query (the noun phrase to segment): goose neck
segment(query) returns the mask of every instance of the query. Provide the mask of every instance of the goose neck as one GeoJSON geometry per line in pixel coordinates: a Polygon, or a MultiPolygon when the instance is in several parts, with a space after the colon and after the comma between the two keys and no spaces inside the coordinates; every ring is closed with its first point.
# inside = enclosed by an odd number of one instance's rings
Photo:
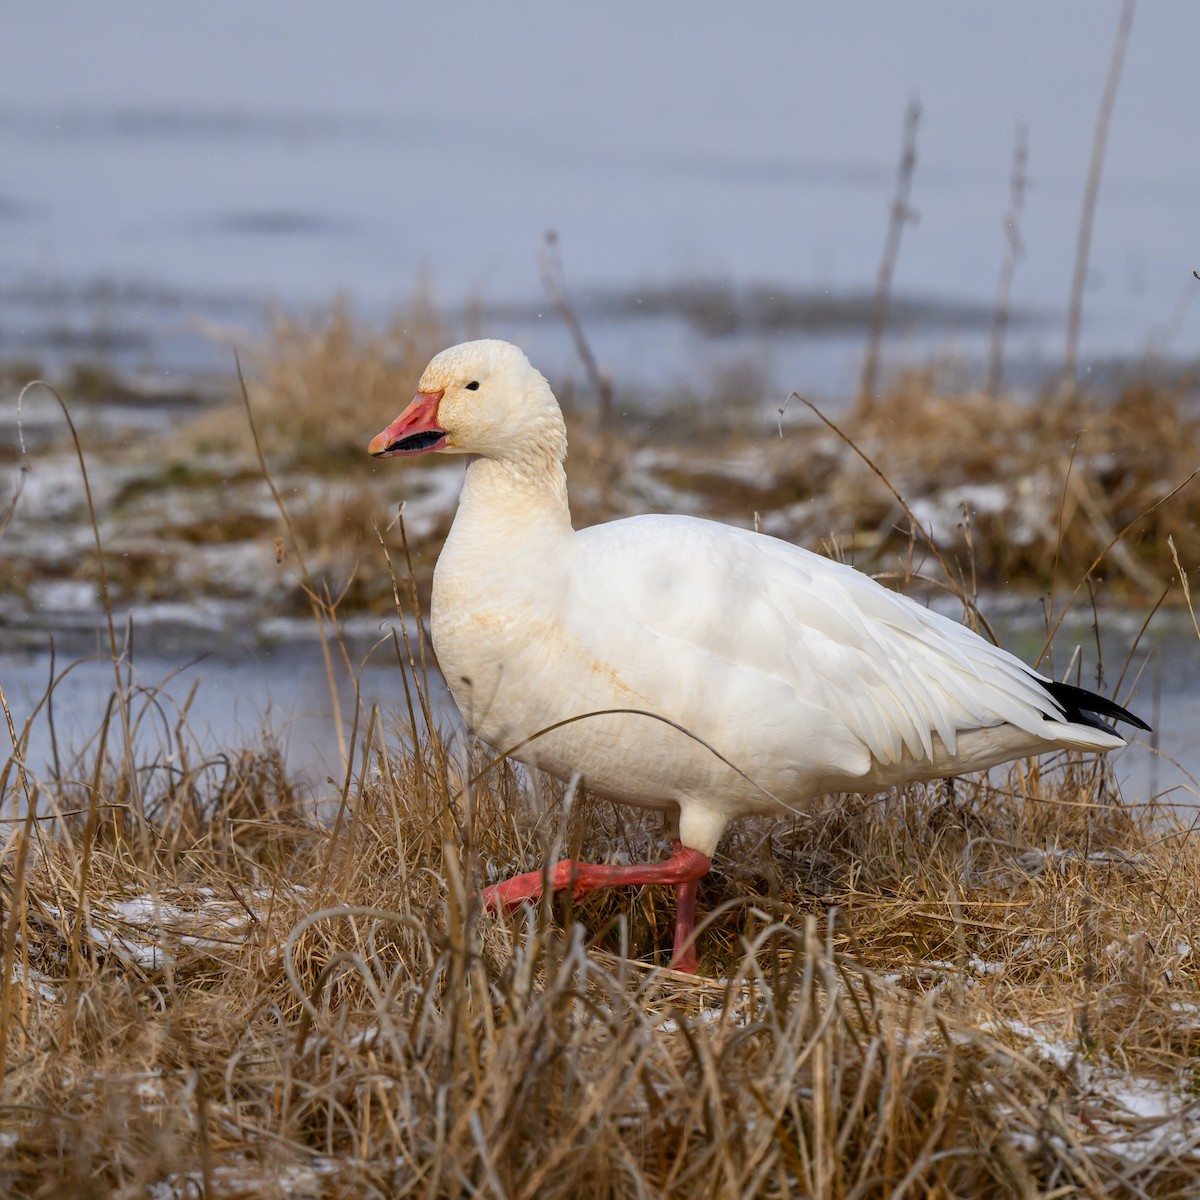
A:
{"type": "Polygon", "coordinates": [[[565,472],[560,461],[550,458],[545,460],[488,458],[480,456],[469,458],[464,485],[459,504],[459,514],[470,520],[482,518],[490,523],[498,519],[519,521],[522,525],[538,524],[569,531],[571,527],[565,472]]]}

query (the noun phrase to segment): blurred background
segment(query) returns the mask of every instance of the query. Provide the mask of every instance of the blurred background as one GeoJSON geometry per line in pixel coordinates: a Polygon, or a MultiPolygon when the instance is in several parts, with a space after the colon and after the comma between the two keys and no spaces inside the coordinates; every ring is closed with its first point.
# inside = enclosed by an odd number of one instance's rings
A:
{"type": "MultiPolygon", "coordinates": [[[[921,103],[908,223],[896,267],[886,361],[918,362],[935,353],[982,362],[1003,258],[1015,137],[1027,130],[1028,165],[1005,370],[1017,381],[1057,367],[1092,137],[1121,7],[1115,0],[987,5],[867,2],[847,11],[827,4],[552,5],[213,2],[179,7],[134,0],[117,8],[84,4],[3,5],[4,70],[0,74],[0,353],[46,363],[99,354],[142,372],[229,369],[228,341],[260,329],[266,304],[297,311],[344,291],[368,319],[409,300],[421,280],[443,312],[480,312],[488,330],[518,338],[548,369],[571,369],[569,340],[545,306],[536,253],[546,230],[558,231],[569,288],[602,358],[617,377],[667,389],[737,355],[756,364],[756,385],[835,398],[853,391],[892,201],[906,106],[921,103]]],[[[1086,284],[1083,363],[1146,354],[1192,357],[1200,350],[1191,270],[1198,266],[1200,7],[1178,0],[1138,8],[1112,120],[1086,284]]]]}

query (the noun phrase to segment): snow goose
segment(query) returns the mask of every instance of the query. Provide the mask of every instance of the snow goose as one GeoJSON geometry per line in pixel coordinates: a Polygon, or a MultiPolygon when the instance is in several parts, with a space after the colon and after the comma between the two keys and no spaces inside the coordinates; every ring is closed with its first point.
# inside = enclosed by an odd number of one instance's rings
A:
{"type": "Polygon", "coordinates": [[[565,780],[579,772],[593,791],[616,801],[677,813],[678,837],[672,857],[658,864],[606,865],[567,861],[490,886],[483,895],[489,909],[511,908],[541,895],[545,883],[580,897],[598,888],[627,884],[673,884],[678,895],[673,966],[694,972],[696,888],[730,819],[746,815],[792,813],[823,793],[876,791],[906,782],[972,771],[1061,748],[1106,752],[1126,743],[1098,718],[1118,718],[1146,730],[1145,723],[1105,697],[1047,679],[960,624],[930,611],[849,567],[768,536],[688,516],[639,516],[579,530],[572,529],[563,464],[568,446],[562,414],[548,383],[516,346],[483,339],[448,348],[429,362],[411,405],[368,446],[378,458],[441,452],[468,456],[458,510],[435,569],[431,609],[432,641],[449,689],[469,726],[493,747],[517,746],[519,759],[565,780]]]}

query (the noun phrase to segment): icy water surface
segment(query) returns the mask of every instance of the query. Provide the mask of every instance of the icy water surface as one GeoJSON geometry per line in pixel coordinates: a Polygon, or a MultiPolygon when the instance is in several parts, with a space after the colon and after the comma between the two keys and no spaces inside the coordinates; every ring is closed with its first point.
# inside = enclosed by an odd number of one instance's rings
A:
{"type": "MultiPolygon", "coordinates": [[[[228,754],[260,745],[269,737],[280,745],[290,770],[312,782],[344,775],[329,677],[320,646],[303,621],[274,621],[254,630],[192,625],[179,605],[171,614],[136,632],[132,674],[123,663],[122,680],[131,678],[137,690],[130,709],[143,715],[139,746],[151,761],[157,747],[170,754],[177,727],[203,752],[228,754]]],[[[53,709],[43,706],[34,723],[27,756],[30,767],[39,774],[51,768],[56,743],[63,765],[97,733],[116,683],[105,630],[97,628],[90,635],[78,628],[58,631],[55,638],[53,709]]],[[[343,632],[365,711],[377,703],[386,720],[384,732],[392,744],[412,736],[403,678],[391,635],[398,622],[361,617],[344,623],[343,632]]],[[[53,664],[47,643],[0,651],[0,680],[19,731],[46,694],[53,664]]],[[[344,734],[348,740],[354,719],[355,683],[334,645],[330,646],[344,734]]],[[[456,719],[435,666],[422,673],[437,719],[449,727],[456,719]]]]}
{"type": "MultiPolygon", "coordinates": [[[[331,776],[340,788],[345,768],[340,757],[329,682],[319,646],[305,621],[272,622],[255,631],[189,624],[186,611],[177,608],[142,626],[135,639],[135,681],[155,694],[153,706],[136,699],[134,709],[147,708],[141,743],[146,749],[166,746],[186,704],[188,733],[204,752],[227,753],[259,744],[266,732],[280,740],[290,770],[314,783],[331,776]]],[[[1130,663],[1119,698],[1156,727],[1153,735],[1140,734],[1115,760],[1123,795],[1127,803],[1145,803],[1153,796],[1181,809],[1200,805],[1200,699],[1194,667],[1197,651],[1194,631],[1180,613],[1162,613],[1130,663]]],[[[99,727],[115,681],[103,634],[59,629],[56,669],[63,677],[54,692],[54,726],[61,758],[82,747],[99,727]]],[[[361,692],[366,709],[378,703],[391,744],[407,738],[410,726],[403,679],[392,644],[393,621],[363,617],[347,622],[344,630],[355,667],[362,663],[361,692]]],[[[49,651],[30,645],[23,650],[0,650],[0,681],[19,730],[46,691],[51,667],[49,651]]],[[[1043,635],[1040,615],[1027,606],[1011,609],[1000,603],[985,607],[1006,646],[1030,662],[1040,651],[1043,635]]],[[[1108,612],[1102,617],[1104,668],[1108,691],[1120,673],[1143,614],[1108,612]]],[[[1086,625],[1071,623],[1057,639],[1053,670],[1062,675],[1077,645],[1085,665],[1080,681],[1094,686],[1095,641],[1086,625]]],[[[53,750],[47,711],[43,710],[34,723],[28,756],[29,766],[40,774],[51,764],[53,750]]],[[[427,672],[435,719],[446,729],[462,728],[435,667],[427,672]]],[[[335,668],[346,736],[353,721],[354,685],[344,667],[335,668]]]]}
{"type": "MultiPolygon", "coordinates": [[[[618,293],[629,311],[583,305],[602,358],[623,379],[667,385],[700,378],[732,355],[749,360],[771,385],[833,395],[854,388],[868,307],[840,331],[796,322],[715,332],[677,317],[641,321],[636,304],[675,280],[702,279],[820,298],[868,295],[876,276],[893,188],[904,107],[915,97],[923,104],[912,209],[894,282],[898,295],[944,299],[964,318],[919,321],[895,333],[892,359],[983,352],[1004,242],[1014,131],[1027,125],[1031,159],[1013,304],[1032,319],[1010,335],[1012,369],[1056,364],[1094,122],[1120,8],[1116,0],[950,6],[925,0],[838,5],[606,5],[325,3],[164,5],[135,0],[117,7],[75,3],[7,6],[0,21],[6,53],[0,80],[0,353],[49,360],[102,354],[150,371],[230,364],[228,342],[251,336],[267,299],[300,308],[344,291],[369,314],[408,299],[422,271],[452,309],[473,295],[488,307],[487,330],[517,337],[552,371],[571,360],[559,322],[545,313],[534,253],[546,229],[558,229],[575,294],[618,293]]],[[[1200,5],[1168,0],[1139,6],[1109,138],[1085,312],[1085,350],[1101,358],[1156,349],[1192,357],[1200,347],[1194,278],[1200,158],[1194,151],[1194,114],[1200,110],[1200,5]]]]}

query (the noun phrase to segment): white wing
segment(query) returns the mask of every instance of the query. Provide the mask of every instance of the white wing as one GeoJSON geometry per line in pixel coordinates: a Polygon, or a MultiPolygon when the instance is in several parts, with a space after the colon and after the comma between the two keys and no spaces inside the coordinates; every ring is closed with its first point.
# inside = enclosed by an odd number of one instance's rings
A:
{"type": "MultiPolygon", "coordinates": [[[[880,586],[861,572],[769,537],[695,518],[649,515],[580,530],[562,619],[573,635],[587,642],[598,659],[618,665],[624,679],[664,713],[692,728],[763,721],[785,734],[791,718],[809,734],[818,719],[830,769],[865,774],[870,757],[883,764],[897,763],[905,754],[919,762],[933,759],[935,734],[952,758],[960,733],[1009,724],[1047,742],[1082,727],[1063,724],[1063,711],[1024,663],[960,625],[880,586]]],[[[1119,739],[1088,730],[1081,744],[1118,745],[1119,739]]]]}

